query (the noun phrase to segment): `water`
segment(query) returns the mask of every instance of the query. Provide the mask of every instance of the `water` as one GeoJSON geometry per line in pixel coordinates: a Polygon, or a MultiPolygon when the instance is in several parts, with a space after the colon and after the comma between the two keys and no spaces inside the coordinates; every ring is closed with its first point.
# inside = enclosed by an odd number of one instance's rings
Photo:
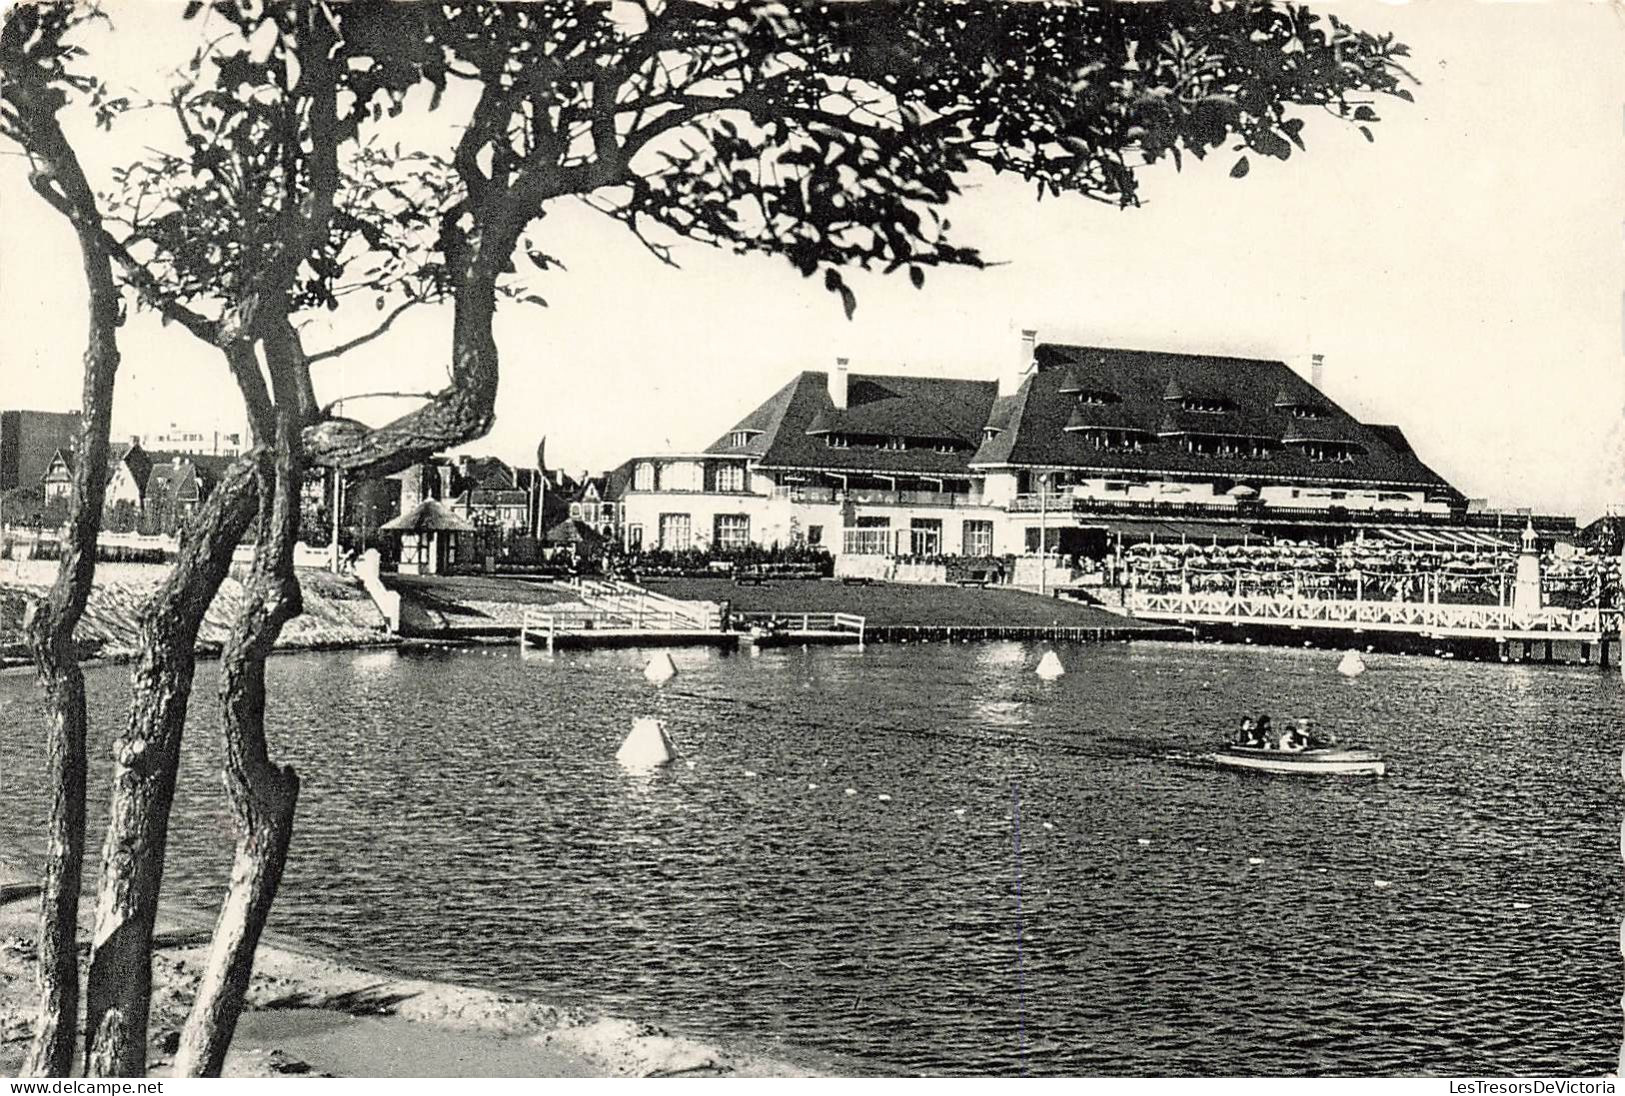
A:
{"type": "MultiPolygon", "coordinates": [[[[299,655],[272,660],[274,751],[304,778],[294,852],[272,928],[393,970],[537,993],[713,1037],[855,1055],[876,1068],[942,1073],[1283,1074],[1351,1073],[1596,1074],[1612,1068],[1620,1034],[1619,679],[1593,670],[1472,664],[1372,655],[1369,674],[1344,681],[1332,652],[1151,644],[1058,647],[1070,673],[1052,684],[1036,679],[1037,645],[917,644],[740,655],[677,651],[680,677],[659,692],[642,680],[640,652],[523,655],[512,649],[299,655]],[[1215,770],[1188,762],[1243,711],[1266,706],[1277,720],[1305,714],[1387,754],[1393,773],[1383,781],[1283,778],[1215,770]],[[661,714],[692,765],[629,777],[611,759],[635,715],[661,714]]],[[[230,824],[216,772],[213,666],[200,668],[166,894],[203,908],[217,903],[230,857],[230,824]]],[[[1,851],[36,851],[42,808],[32,680],[0,676],[1,851]]],[[[91,672],[98,761],[123,710],[126,672],[109,667],[91,672]]]]}

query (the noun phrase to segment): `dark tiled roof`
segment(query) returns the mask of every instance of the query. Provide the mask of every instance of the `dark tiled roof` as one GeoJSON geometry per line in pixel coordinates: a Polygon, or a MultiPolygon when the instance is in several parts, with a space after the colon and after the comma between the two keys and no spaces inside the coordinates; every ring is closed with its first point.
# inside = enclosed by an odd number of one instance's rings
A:
{"type": "Polygon", "coordinates": [[[853,374],[849,377],[847,408],[835,409],[828,393],[828,375],[810,370],[799,375],[706,450],[713,455],[756,455],[765,467],[963,475],[995,402],[996,382],[986,381],[853,374]],[[845,434],[919,439],[923,444],[898,451],[868,447],[835,448],[828,445],[823,430],[845,434]],[[734,432],[761,429],[744,447],[729,444],[734,432]],[[953,443],[959,450],[948,454],[935,450],[932,442],[953,443]]]}
{"type": "MultiPolygon", "coordinates": [[[[982,444],[971,466],[1023,465],[1216,475],[1264,481],[1309,480],[1408,486],[1460,498],[1460,494],[1419,459],[1398,430],[1364,426],[1280,362],[1092,347],[1043,344],[1034,351],[1038,367],[1011,400],[1010,427],[982,444]],[[1081,404],[1061,387],[1112,392],[1122,399],[1113,413],[1155,435],[1169,426],[1188,432],[1281,439],[1313,431],[1315,438],[1350,442],[1359,448],[1350,462],[1331,464],[1311,460],[1301,447],[1283,446],[1265,460],[1186,453],[1175,435],[1149,441],[1139,450],[1098,450],[1083,431],[1066,429],[1081,404]],[[1181,406],[1186,399],[1221,400],[1228,409],[1219,414],[1190,413],[1181,406]],[[1297,419],[1289,411],[1294,404],[1321,407],[1324,419],[1297,419]]],[[[1108,408],[1083,405],[1085,416],[1108,408]]]]}

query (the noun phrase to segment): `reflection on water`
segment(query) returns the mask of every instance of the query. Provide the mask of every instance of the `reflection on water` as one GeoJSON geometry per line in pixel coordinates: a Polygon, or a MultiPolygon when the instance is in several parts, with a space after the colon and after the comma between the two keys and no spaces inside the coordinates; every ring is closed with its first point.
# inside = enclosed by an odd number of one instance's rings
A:
{"type": "MultiPolygon", "coordinates": [[[[1160,645],[1059,646],[1067,676],[1045,684],[1031,673],[1042,650],[1017,644],[914,645],[736,655],[678,651],[679,677],[658,692],[643,681],[637,652],[522,655],[512,650],[288,656],[272,660],[275,748],[304,778],[295,851],[273,927],[397,970],[538,992],[705,1033],[811,1046],[934,1073],[1589,1073],[1610,1068],[1619,1026],[1617,680],[1594,671],[1479,665],[1373,655],[1370,673],[1349,682],[1334,673],[1335,653],[1160,645]],[[1395,772],[1383,781],[1309,781],[1216,771],[1187,763],[1243,712],[1262,709],[1280,719],[1306,715],[1386,752],[1395,772]],[[627,775],[612,760],[634,717],[663,718],[684,759],[651,775],[627,775]]],[[[202,706],[189,731],[167,893],[198,905],[217,902],[230,861],[230,825],[217,778],[214,714],[202,706]]],[[[32,682],[0,678],[0,734],[8,809],[0,815],[0,849],[34,848],[42,816],[32,682]]],[[[123,670],[91,673],[99,737],[122,720],[123,670]]],[[[212,702],[215,668],[203,667],[195,698],[212,702]]]]}

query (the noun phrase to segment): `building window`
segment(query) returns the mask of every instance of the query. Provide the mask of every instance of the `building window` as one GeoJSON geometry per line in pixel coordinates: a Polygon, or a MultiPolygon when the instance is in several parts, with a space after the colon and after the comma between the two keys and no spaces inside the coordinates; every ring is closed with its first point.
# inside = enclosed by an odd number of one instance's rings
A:
{"type": "Polygon", "coordinates": [[[739,430],[735,431],[730,434],[730,446],[735,447],[744,447],[750,443],[752,436],[752,431],[739,430]]]}
{"type": "Polygon", "coordinates": [[[1080,405],[1091,406],[1104,406],[1119,402],[1115,394],[1097,390],[1080,390],[1077,396],[1077,401],[1080,405]]]}
{"type": "Polygon", "coordinates": [[[901,451],[907,449],[907,443],[905,438],[897,436],[892,436],[885,439],[882,448],[889,450],[901,451]]]}
{"type": "Polygon", "coordinates": [[[1291,407],[1291,414],[1293,418],[1298,419],[1321,420],[1327,417],[1325,410],[1319,406],[1299,404],[1291,407]]]}
{"type": "Polygon", "coordinates": [[[816,546],[821,545],[822,541],[823,529],[823,525],[809,525],[807,531],[807,544],[810,546],[816,546]]]}
{"type": "Polygon", "coordinates": [[[659,548],[668,551],[685,551],[691,547],[691,519],[689,513],[681,514],[661,514],[659,518],[659,548]]]}
{"type": "Polygon", "coordinates": [[[643,528],[641,524],[633,524],[626,527],[626,544],[629,551],[641,551],[643,544],[643,528]]]}
{"type": "Polygon", "coordinates": [[[992,555],[993,535],[993,523],[989,521],[969,520],[963,522],[962,554],[969,557],[983,557],[992,555]]]}
{"type": "Polygon", "coordinates": [[[733,463],[718,465],[715,475],[715,489],[719,492],[742,492],[744,488],[744,469],[742,465],[733,463]]]}
{"type": "Polygon", "coordinates": [[[655,489],[655,473],[654,464],[647,462],[637,464],[634,470],[634,489],[641,491],[651,491],[655,489]]]}
{"type": "Polygon", "coordinates": [[[713,544],[719,550],[740,550],[750,544],[749,516],[739,514],[720,514],[715,516],[713,544]]]}
{"type": "Polygon", "coordinates": [[[849,440],[845,434],[831,433],[826,436],[826,443],[828,447],[842,449],[849,448],[850,444],[849,440]]]}
{"type": "Polygon", "coordinates": [[[570,506],[570,512],[572,519],[581,519],[583,510],[581,503],[572,503],[570,506]]]}
{"type": "Polygon", "coordinates": [[[943,441],[937,443],[935,447],[935,452],[946,454],[952,454],[958,451],[959,447],[956,443],[949,441],[943,441]]]}
{"type": "Polygon", "coordinates": [[[910,531],[910,553],[917,556],[933,556],[940,555],[942,550],[942,523],[940,519],[925,519],[917,518],[912,520],[910,531]]]}
{"type": "Polygon", "coordinates": [[[1216,398],[1207,398],[1189,397],[1182,401],[1182,408],[1188,412],[1202,414],[1221,414],[1229,410],[1229,406],[1224,400],[1216,398]]]}

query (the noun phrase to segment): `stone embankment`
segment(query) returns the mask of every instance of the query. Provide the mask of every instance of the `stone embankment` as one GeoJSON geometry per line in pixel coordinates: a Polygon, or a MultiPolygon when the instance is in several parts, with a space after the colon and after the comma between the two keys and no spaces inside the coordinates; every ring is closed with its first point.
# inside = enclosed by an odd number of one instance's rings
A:
{"type": "MultiPolygon", "coordinates": [[[[370,646],[394,640],[378,607],[354,578],[312,569],[299,570],[305,613],[286,625],[277,645],[281,649],[322,649],[370,646]]],[[[118,660],[133,657],[138,647],[138,611],[170,571],[166,564],[100,564],[97,569],[96,585],[77,633],[83,656],[118,660]]],[[[29,600],[46,595],[56,575],[56,562],[0,560],[0,667],[29,660],[21,623],[29,600]]],[[[198,648],[205,653],[216,653],[224,642],[244,592],[237,568],[222,586],[208,612],[199,635],[198,648]]]]}

